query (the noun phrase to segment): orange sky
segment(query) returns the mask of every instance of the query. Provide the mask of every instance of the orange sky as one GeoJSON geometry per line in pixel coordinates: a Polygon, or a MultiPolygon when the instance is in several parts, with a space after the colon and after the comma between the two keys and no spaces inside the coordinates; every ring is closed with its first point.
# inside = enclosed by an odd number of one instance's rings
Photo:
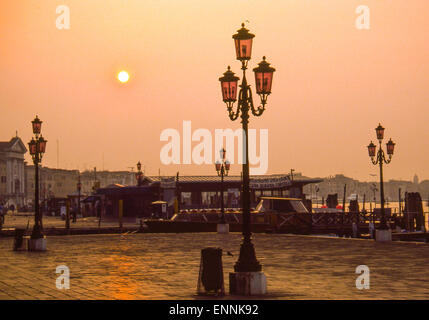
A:
{"type": "MultiPolygon", "coordinates": [[[[426,124],[428,118],[429,86],[429,0],[379,0],[236,0],[232,1],[170,0],[42,0],[0,1],[0,140],[9,140],[17,131],[26,143],[31,137],[30,122],[37,113],[44,122],[43,133],[49,142],[43,165],[57,167],[56,140],[60,145],[60,168],[103,168],[111,170],[125,170],[140,160],[146,167],[147,174],[174,174],[179,170],[181,174],[215,174],[213,165],[162,165],[159,157],[160,149],[165,143],[158,139],[162,130],[173,127],[181,132],[183,120],[191,120],[193,129],[238,128],[241,123],[229,121],[221,96],[218,79],[229,64],[236,73],[240,65],[235,59],[232,36],[243,21],[248,20],[247,26],[255,35],[251,68],[255,67],[264,54],[277,70],[266,112],[261,118],[251,118],[250,128],[269,128],[269,173],[281,173],[293,168],[309,176],[324,176],[341,173],[364,180],[372,179],[368,174],[377,172],[367,156],[366,146],[375,136],[374,129],[379,121],[385,126],[387,138],[392,137],[397,147],[393,161],[385,170],[386,179],[394,178],[411,179],[416,172],[421,179],[429,179],[429,168],[427,164],[429,131],[426,124]],[[56,5],[68,5],[71,11],[71,30],[59,30],[55,28],[56,5]],[[368,5],[371,11],[371,30],[355,29],[356,7],[362,4],[368,5]],[[120,85],[115,78],[120,69],[127,69],[132,77],[127,85],[120,85]]],[[[233,165],[233,173],[240,173],[240,165],[233,165]]]]}

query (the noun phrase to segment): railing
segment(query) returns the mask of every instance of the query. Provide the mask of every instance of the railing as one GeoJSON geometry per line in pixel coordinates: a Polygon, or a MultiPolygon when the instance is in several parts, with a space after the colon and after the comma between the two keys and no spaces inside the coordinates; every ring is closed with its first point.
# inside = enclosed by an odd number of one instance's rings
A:
{"type": "MultiPolygon", "coordinates": [[[[379,212],[376,213],[372,212],[362,211],[360,212],[324,212],[312,213],[312,220],[313,226],[351,226],[353,222],[357,223],[359,225],[372,223],[379,224],[381,216],[379,212]]],[[[387,221],[393,225],[399,225],[403,229],[410,231],[418,230],[419,225],[425,226],[425,230],[429,230],[428,226],[429,212],[423,212],[423,221],[419,221],[419,212],[404,212],[400,215],[386,217],[387,221]]]]}

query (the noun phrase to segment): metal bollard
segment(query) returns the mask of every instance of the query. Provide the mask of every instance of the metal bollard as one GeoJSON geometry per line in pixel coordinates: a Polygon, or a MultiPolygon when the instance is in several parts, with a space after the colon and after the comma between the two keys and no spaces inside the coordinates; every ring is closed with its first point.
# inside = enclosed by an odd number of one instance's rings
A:
{"type": "Polygon", "coordinates": [[[199,276],[197,288],[197,294],[207,294],[224,295],[224,281],[222,259],[222,248],[217,248],[210,247],[201,250],[201,258],[199,276]]]}

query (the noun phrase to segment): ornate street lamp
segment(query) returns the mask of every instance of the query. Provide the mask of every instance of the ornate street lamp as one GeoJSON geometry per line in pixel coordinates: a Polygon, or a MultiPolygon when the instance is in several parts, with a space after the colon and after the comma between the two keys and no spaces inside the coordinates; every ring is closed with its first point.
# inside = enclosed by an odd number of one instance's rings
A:
{"type": "Polygon", "coordinates": [[[47,140],[44,139],[41,135],[41,129],[42,121],[37,117],[32,121],[32,125],[34,136],[28,144],[29,146],[29,151],[32,157],[33,162],[35,167],[35,221],[31,237],[31,239],[39,239],[44,237],[42,231],[42,218],[40,210],[39,201],[39,164],[41,163],[44,152],[45,154],[47,140]]]}
{"type": "Polygon", "coordinates": [[[36,117],[32,122],[33,133],[36,135],[39,135],[41,133],[41,129],[42,121],[41,122],[37,115],[36,114],[36,117]]]}
{"type": "Polygon", "coordinates": [[[216,161],[215,166],[217,173],[221,178],[221,219],[220,224],[226,224],[225,214],[224,203],[224,176],[228,176],[228,175],[230,168],[230,163],[226,158],[226,151],[223,147],[220,151],[221,159],[220,161],[216,161]]]}
{"type": "Polygon", "coordinates": [[[270,67],[264,56],[258,67],[253,69],[255,74],[256,86],[256,91],[261,99],[261,105],[255,108],[253,103],[252,92],[246,78],[246,71],[248,62],[251,58],[252,43],[254,35],[249,33],[243,23],[242,26],[233,37],[235,43],[236,57],[242,63],[243,76],[238,95],[238,105],[235,111],[232,109],[237,99],[237,83],[239,79],[229,68],[220,79],[223,100],[226,104],[229,117],[232,121],[237,120],[240,115],[241,119],[244,138],[243,142],[244,160],[242,171],[242,197],[243,219],[243,240],[241,245],[239,258],[234,267],[236,272],[259,272],[262,268],[256,257],[255,250],[251,240],[250,202],[249,173],[248,138],[248,132],[249,112],[251,111],[254,116],[261,116],[264,111],[268,96],[271,92],[272,80],[275,69],[270,67]]]}
{"type": "Polygon", "coordinates": [[[385,154],[382,148],[382,141],[384,138],[384,128],[380,125],[375,129],[377,138],[379,141],[379,147],[377,152],[376,149],[376,145],[371,141],[369,145],[367,146],[369,155],[373,164],[376,165],[378,164],[380,169],[380,191],[381,211],[381,215],[380,224],[378,228],[380,230],[388,230],[389,228],[386,221],[385,212],[385,199],[384,195],[383,174],[383,164],[390,164],[393,155],[395,143],[390,139],[386,145],[387,152],[388,158],[385,157],[385,154]]]}
{"type": "Polygon", "coordinates": [[[141,186],[142,185],[143,173],[141,170],[141,165],[140,160],[137,164],[137,172],[136,174],[137,186],[141,186]]]}

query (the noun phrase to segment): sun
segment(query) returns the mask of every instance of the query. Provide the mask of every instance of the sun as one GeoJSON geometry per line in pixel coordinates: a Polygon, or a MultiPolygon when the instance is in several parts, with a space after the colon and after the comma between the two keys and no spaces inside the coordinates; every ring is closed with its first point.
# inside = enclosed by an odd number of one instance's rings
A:
{"type": "Polygon", "coordinates": [[[124,71],[120,71],[117,76],[118,80],[122,83],[124,83],[128,82],[129,78],[129,76],[128,72],[123,70],[124,71]]]}

